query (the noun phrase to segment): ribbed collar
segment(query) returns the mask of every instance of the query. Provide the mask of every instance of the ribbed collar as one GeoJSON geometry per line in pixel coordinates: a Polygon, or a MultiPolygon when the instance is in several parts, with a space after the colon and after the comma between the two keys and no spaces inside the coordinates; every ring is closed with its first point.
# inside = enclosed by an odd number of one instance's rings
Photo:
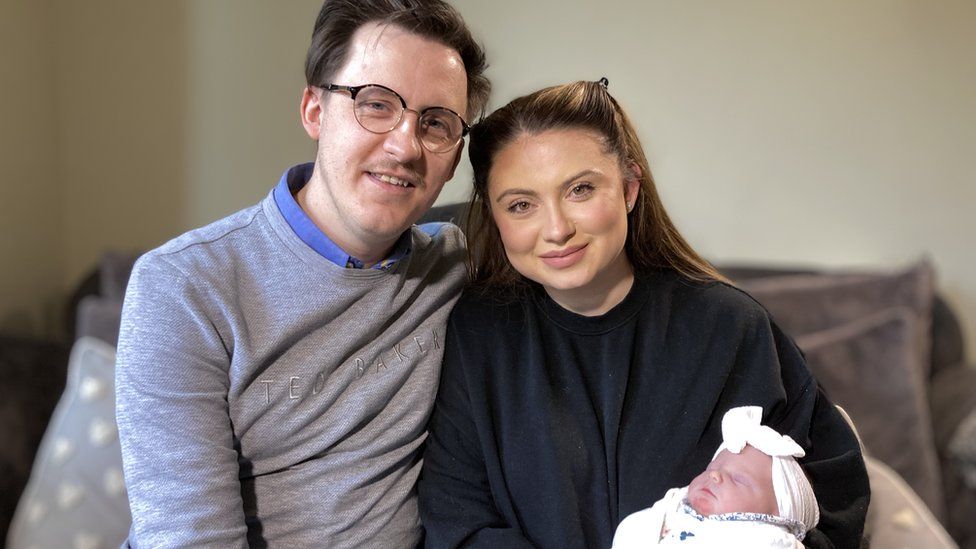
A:
{"type": "Polygon", "coordinates": [[[656,273],[635,274],[634,282],[630,290],[623,300],[609,311],[600,316],[586,316],[567,310],[554,301],[539,284],[532,284],[534,302],[542,314],[548,318],[555,324],[568,331],[583,335],[596,335],[609,332],[625,324],[635,317],[646,304],[651,293],[650,288],[656,273]]]}

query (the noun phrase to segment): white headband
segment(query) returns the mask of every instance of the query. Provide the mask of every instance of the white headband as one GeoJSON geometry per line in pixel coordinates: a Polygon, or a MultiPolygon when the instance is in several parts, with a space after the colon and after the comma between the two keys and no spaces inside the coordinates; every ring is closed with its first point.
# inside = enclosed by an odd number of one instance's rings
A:
{"type": "Polygon", "coordinates": [[[745,406],[730,409],[723,417],[722,424],[723,442],[715,453],[716,457],[723,449],[735,454],[740,453],[747,444],[772,457],[772,482],[780,516],[801,522],[807,531],[814,528],[819,521],[819,507],[811,485],[795,458],[803,457],[806,453],[791,437],[779,434],[770,427],[761,425],[762,408],[757,406],[745,406]]]}

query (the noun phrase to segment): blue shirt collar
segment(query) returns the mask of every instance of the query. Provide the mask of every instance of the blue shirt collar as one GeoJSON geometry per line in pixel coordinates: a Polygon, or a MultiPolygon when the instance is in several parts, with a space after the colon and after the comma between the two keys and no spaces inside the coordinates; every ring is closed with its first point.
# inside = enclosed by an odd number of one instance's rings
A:
{"type": "MultiPolygon", "coordinates": [[[[295,199],[295,194],[310,180],[314,166],[313,162],[294,166],[285,171],[274,190],[274,199],[283,217],[299,238],[315,251],[336,265],[352,268],[363,268],[363,262],[345,252],[314,224],[295,199]]],[[[408,228],[398,240],[389,256],[371,267],[377,269],[389,269],[410,252],[411,232],[408,228]]]]}

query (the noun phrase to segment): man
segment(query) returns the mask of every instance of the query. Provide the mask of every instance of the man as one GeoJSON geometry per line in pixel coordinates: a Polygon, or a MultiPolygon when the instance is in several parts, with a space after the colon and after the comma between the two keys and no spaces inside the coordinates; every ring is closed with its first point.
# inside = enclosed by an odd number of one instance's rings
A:
{"type": "Polygon", "coordinates": [[[291,167],[262,203],[179,237],[142,257],[134,269],[125,302],[117,365],[117,416],[133,522],[128,542],[133,547],[202,546],[229,547],[408,547],[421,540],[414,485],[420,466],[420,452],[437,385],[446,318],[464,280],[462,236],[452,225],[413,226],[452,176],[462,151],[467,124],[484,106],[489,90],[483,54],[456,11],[440,0],[326,0],[317,20],[306,64],[307,84],[301,103],[302,124],[319,146],[314,164],[291,167]]]}

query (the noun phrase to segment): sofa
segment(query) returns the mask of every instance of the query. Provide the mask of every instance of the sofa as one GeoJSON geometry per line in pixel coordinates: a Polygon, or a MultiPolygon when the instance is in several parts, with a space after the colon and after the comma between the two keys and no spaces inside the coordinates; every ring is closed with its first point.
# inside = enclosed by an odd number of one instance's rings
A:
{"type": "MultiPolygon", "coordinates": [[[[976,369],[967,363],[959,321],[935,287],[933,266],[924,261],[897,271],[787,269],[767,266],[727,265],[719,269],[763,304],[805,352],[810,367],[831,398],[850,414],[864,444],[873,494],[864,543],[871,547],[976,547],[976,392],[976,369]]],[[[0,496],[0,536],[11,549],[30,547],[117,547],[127,531],[129,513],[121,477],[117,436],[114,431],[113,368],[122,299],[136,254],[109,253],[80,285],[69,304],[75,315],[70,343],[35,342],[0,338],[0,423],[14,439],[0,447],[0,467],[4,471],[0,496]]],[[[433,209],[423,221],[458,221],[454,206],[433,209]]]]}

